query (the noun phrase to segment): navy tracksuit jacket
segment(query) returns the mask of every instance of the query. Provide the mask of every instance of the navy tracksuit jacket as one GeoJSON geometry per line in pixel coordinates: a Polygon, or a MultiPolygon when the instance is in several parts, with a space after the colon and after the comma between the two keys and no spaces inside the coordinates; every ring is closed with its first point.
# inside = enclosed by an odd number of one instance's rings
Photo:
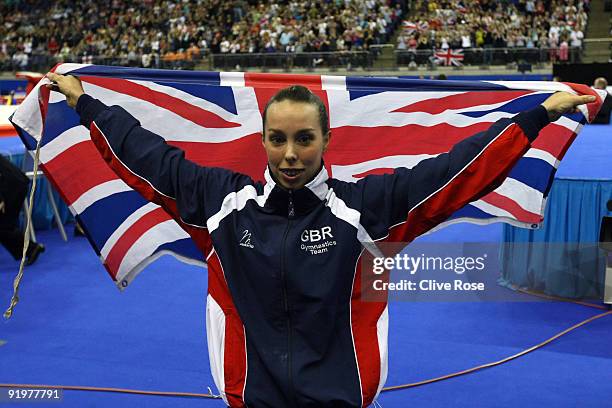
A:
{"type": "Polygon", "coordinates": [[[166,144],[162,138],[141,127],[139,122],[120,107],[109,107],[84,94],[76,105],[82,124],[90,128],[92,139],[105,159],[120,177],[149,200],[162,205],[193,238],[203,253],[208,265],[207,334],[211,370],[216,384],[225,402],[232,407],[367,407],[377,396],[386,380],[388,315],[386,302],[365,302],[361,300],[361,259],[366,249],[379,242],[410,241],[443,221],[456,210],[497,187],[548,121],[546,110],[540,107],[497,122],[486,131],[460,142],[448,153],[423,161],[412,169],[398,168],[393,174],[368,176],[353,184],[329,178],[324,167],[304,188],[290,192],[278,186],[266,170],[264,184],[225,169],[201,167],[185,159],[183,151],[166,144]]]}

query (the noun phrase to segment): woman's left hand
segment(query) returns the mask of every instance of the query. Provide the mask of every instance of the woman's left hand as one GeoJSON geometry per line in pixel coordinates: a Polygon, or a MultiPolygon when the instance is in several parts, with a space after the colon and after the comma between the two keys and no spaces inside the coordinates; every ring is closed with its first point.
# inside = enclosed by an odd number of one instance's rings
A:
{"type": "Polygon", "coordinates": [[[580,105],[593,102],[597,99],[592,95],[576,95],[566,92],[556,92],[542,103],[542,104],[547,110],[550,122],[558,120],[563,114],[579,112],[577,108],[580,105]]]}

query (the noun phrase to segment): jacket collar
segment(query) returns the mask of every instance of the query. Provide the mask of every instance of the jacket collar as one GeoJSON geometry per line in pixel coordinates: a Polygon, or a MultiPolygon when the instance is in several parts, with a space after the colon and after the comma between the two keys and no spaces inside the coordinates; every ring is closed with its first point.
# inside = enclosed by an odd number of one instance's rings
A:
{"type": "Polygon", "coordinates": [[[266,198],[264,209],[270,212],[288,217],[290,204],[292,203],[296,215],[303,215],[309,212],[327,197],[328,190],[327,181],[329,177],[326,169],[323,164],[321,169],[314,179],[301,188],[296,190],[288,190],[277,184],[267,167],[264,175],[266,182],[264,189],[264,194],[266,198]]]}

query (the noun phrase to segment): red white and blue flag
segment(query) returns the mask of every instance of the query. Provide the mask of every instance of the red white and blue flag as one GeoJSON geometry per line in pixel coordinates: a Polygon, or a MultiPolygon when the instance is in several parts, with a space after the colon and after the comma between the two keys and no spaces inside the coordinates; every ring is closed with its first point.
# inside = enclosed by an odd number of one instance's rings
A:
{"type": "MultiPolygon", "coordinates": [[[[486,128],[497,120],[537,106],[555,91],[589,94],[597,93],[586,86],[551,82],[483,82],[416,80],[403,78],[347,77],[340,76],[172,71],[71,64],[60,64],[55,72],[79,76],[86,92],[108,105],[120,105],[138,119],[144,127],[164,137],[168,143],[184,149],[188,158],[202,165],[225,167],[262,181],[267,159],[261,145],[261,113],[267,101],[278,89],[294,84],[304,84],[323,99],[329,110],[332,142],[325,156],[326,167],[332,177],[352,182],[367,175],[387,172],[396,167],[412,167],[421,160],[446,152],[457,142],[486,128]]],[[[125,287],[146,265],[167,252],[187,262],[202,262],[202,256],[186,232],[160,207],[147,201],[123,182],[103,161],[74,110],[68,107],[62,94],[42,88],[43,79],[11,118],[28,150],[33,151],[41,139],[41,166],[86,232],[93,247],[119,288],[125,287]]],[[[445,224],[466,221],[484,224],[501,221],[520,226],[535,228],[542,222],[546,198],[559,162],[584,123],[593,118],[602,104],[603,94],[596,102],[547,126],[498,189],[456,212],[445,224]]]]}
{"type": "Polygon", "coordinates": [[[411,34],[417,31],[423,31],[427,30],[429,26],[428,22],[420,20],[416,23],[411,21],[405,20],[402,23],[402,28],[405,34],[411,34]]]}
{"type": "Polygon", "coordinates": [[[404,20],[402,23],[402,26],[404,33],[409,34],[411,34],[419,30],[419,28],[417,24],[413,22],[404,20]]]}
{"type": "Polygon", "coordinates": [[[445,66],[451,66],[449,65],[458,66],[462,66],[463,64],[464,57],[463,53],[463,49],[457,49],[453,50],[449,49],[444,50],[436,51],[434,55],[435,61],[438,64],[442,64],[445,66]]]}

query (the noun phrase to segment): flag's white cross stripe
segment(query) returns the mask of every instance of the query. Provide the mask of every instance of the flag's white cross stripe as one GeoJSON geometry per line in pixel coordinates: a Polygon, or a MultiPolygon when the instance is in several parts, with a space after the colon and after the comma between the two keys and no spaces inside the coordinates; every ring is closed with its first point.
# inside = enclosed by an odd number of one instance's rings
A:
{"type": "Polygon", "coordinates": [[[40,158],[42,163],[48,163],[60,155],[73,146],[83,142],[91,141],[88,129],[78,124],[77,126],[67,129],[42,147],[40,153],[40,158]]]}
{"type": "MultiPolygon", "coordinates": [[[[138,209],[128,216],[115,230],[111,236],[109,237],[100,251],[102,260],[104,261],[116,243],[129,228],[144,216],[160,207],[154,203],[148,203],[138,209]]],[[[177,224],[173,221],[177,228],[181,228],[177,224]]]]}
{"type": "Polygon", "coordinates": [[[133,274],[134,269],[137,269],[139,264],[143,262],[148,262],[151,255],[158,247],[164,244],[174,242],[183,239],[189,238],[189,235],[183,230],[172,220],[168,220],[154,226],[141,235],[134,243],[126,253],[121,262],[117,275],[117,280],[120,281],[129,273],[133,274]]]}
{"type": "Polygon", "coordinates": [[[543,160],[555,168],[557,168],[560,162],[557,158],[548,152],[540,149],[530,148],[523,157],[528,158],[532,158],[539,159],[543,160]]]}
{"type": "MultiPolygon", "coordinates": [[[[206,110],[215,114],[227,121],[239,123],[243,120],[244,115],[235,114],[224,109],[220,106],[205,99],[200,98],[179,89],[154,82],[149,81],[129,80],[128,81],[158,92],[160,92],[183,101],[201,109],[206,110]]],[[[245,106],[242,110],[250,108],[245,106]]],[[[237,99],[235,103],[240,103],[237,99]]]]}
{"type": "Polygon", "coordinates": [[[243,72],[220,72],[220,86],[245,87],[245,78],[243,72]]]}
{"type": "Polygon", "coordinates": [[[516,220],[516,217],[510,213],[502,209],[491,204],[485,202],[481,200],[477,200],[469,204],[485,212],[494,216],[501,217],[505,217],[516,220]]]}
{"type": "Polygon", "coordinates": [[[227,128],[220,129],[203,127],[171,111],[144,100],[104,88],[99,86],[84,82],[83,84],[86,92],[106,104],[111,105],[120,105],[141,122],[142,126],[159,135],[168,141],[194,141],[216,143],[233,141],[248,135],[260,132],[261,128],[261,116],[257,107],[255,94],[253,88],[236,88],[234,91],[237,102],[236,106],[243,121],[239,127],[227,128]]]}
{"type": "Polygon", "coordinates": [[[362,162],[348,165],[332,165],[331,167],[333,178],[349,182],[354,182],[360,179],[353,176],[365,173],[376,169],[405,167],[410,169],[423,160],[438,156],[436,155],[421,154],[419,155],[402,155],[388,156],[381,158],[362,162]]]}
{"type": "Polygon", "coordinates": [[[506,197],[517,203],[523,209],[532,213],[539,214],[542,209],[541,205],[543,198],[543,194],[539,191],[513,178],[509,177],[504,180],[504,181],[494,192],[506,197]]]}
{"type": "MultiPolygon", "coordinates": [[[[416,155],[414,156],[391,156],[360,163],[340,166],[332,165],[332,173],[334,178],[349,182],[354,182],[358,180],[354,175],[365,173],[372,170],[380,168],[395,168],[402,167],[411,168],[417,164],[422,160],[436,156],[430,155],[416,155]]],[[[513,178],[509,177],[494,191],[499,194],[505,196],[518,204],[519,206],[527,211],[540,214],[543,195],[541,192],[513,178]]],[[[543,156],[552,161],[558,163],[554,157],[546,152],[541,151],[533,148],[532,157],[543,156]]]]}
{"type": "MultiPolygon", "coordinates": [[[[462,93],[419,92],[417,97],[414,92],[386,92],[365,96],[350,101],[349,91],[328,91],[328,97],[330,112],[330,123],[332,128],[347,126],[356,126],[368,128],[383,126],[400,127],[411,125],[418,125],[428,127],[443,124],[447,124],[459,128],[480,124],[484,122],[492,123],[500,119],[512,117],[516,114],[504,112],[491,112],[479,117],[471,117],[460,114],[464,112],[490,110],[509,102],[477,106],[463,109],[447,110],[438,114],[432,114],[425,112],[391,112],[409,104],[429,97],[435,99],[451,95],[457,95],[462,93]]],[[[555,123],[574,132],[580,124],[566,117],[563,117],[555,123]]]]}
{"type": "Polygon", "coordinates": [[[95,186],[84,193],[70,205],[73,215],[78,215],[82,213],[90,206],[98,201],[115,194],[128,191],[133,191],[126,183],[119,179],[114,179],[95,186]]]}

